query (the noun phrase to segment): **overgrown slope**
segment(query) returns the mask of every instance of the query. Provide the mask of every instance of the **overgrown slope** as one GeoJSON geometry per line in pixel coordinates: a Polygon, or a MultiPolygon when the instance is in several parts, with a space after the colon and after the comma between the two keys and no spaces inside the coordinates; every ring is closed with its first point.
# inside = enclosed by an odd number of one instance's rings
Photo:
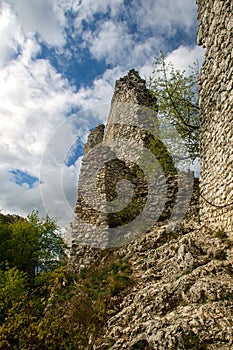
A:
{"type": "Polygon", "coordinates": [[[164,350],[175,349],[232,349],[233,303],[233,243],[223,230],[214,232],[190,219],[184,219],[175,229],[169,231],[166,222],[155,225],[151,230],[139,239],[123,247],[105,250],[81,247],[77,252],[76,265],[64,265],[52,270],[38,275],[33,286],[28,286],[28,279],[24,272],[14,268],[2,270],[0,274],[0,305],[1,309],[0,336],[0,349],[48,350],[59,349],[116,350],[125,349],[129,350],[146,349],[164,350]]]}

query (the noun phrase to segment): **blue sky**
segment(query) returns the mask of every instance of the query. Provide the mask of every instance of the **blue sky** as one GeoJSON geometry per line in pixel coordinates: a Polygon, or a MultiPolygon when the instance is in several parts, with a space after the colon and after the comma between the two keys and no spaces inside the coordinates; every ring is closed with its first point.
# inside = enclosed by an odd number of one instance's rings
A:
{"type": "Polygon", "coordinates": [[[1,101],[0,108],[1,138],[0,153],[1,157],[0,178],[0,209],[4,212],[25,215],[37,208],[43,216],[47,210],[51,215],[60,219],[61,224],[66,224],[71,220],[77,189],[77,183],[84,143],[89,130],[98,124],[106,121],[115,80],[126,74],[129,69],[134,68],[146,79],[153,69],[152,60],[162,49],[167,61],[172,61],[178,69],[186,69],[196,59],[203,60],[203,50],[196,45],[197,10],[195,0],[100,0],[0,0],[0,87],[1,101]]]}

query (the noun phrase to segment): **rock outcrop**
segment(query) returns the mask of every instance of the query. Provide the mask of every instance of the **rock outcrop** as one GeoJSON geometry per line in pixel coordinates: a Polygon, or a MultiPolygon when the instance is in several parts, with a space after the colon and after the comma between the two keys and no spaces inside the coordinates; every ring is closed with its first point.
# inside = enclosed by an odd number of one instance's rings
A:
{"type": "Polygon", "coordinates": [[[208,227],[204,227],[192,220],[183,220],[171,234],[167,234],[166,225],[156,226],[142,238],[128,245],[117,250],[117,255],[121,254],[124,259],[129,259],[132,269],[133,286],[116,310],[108,310],[108,317],[101,336],[96,343],[95,350],[146,349],[163,350],[180,349],[194,349],[229,350],[233,348],[233,245],[224,231],[211,231],[208,227]]]}

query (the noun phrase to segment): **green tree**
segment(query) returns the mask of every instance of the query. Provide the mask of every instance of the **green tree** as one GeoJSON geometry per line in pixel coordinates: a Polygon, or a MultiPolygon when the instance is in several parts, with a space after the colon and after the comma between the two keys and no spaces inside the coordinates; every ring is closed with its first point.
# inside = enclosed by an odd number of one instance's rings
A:
{"type": "Polygon", "coordinates": [[[12,230],[11,225],[7,221],[4,215],[0,214],[1,215],[0,218],[0,267],[3,268],[4,268],[9,258],[11,259],[12,254],[11,250],[11,246],[10,242],[12,238],[12,230]]]}
{"type": "Polygon", "coordinates": [[[6,265],[12,268],[16,267],[20,270],[26,272],[29,279],[33,281],[37,273],[41,271],[47,271],[55,268],[59,266],[65,257],[65,251],[66,247],[60,234],[55,220],[50,218],[47,214],[46,219],[40,219],[37,211],[33,211],[26,219],[20,218],[9,223],[2,221],[0,224],[0,235],[1,239],[0,248],[0,263],[3,269],[6,265]]]}
{"type": "Polygon", "coordinates": [[[4,271],[0,269],[0,324],[5,321],[5,317],[10,311],[14,310],[14,313],[19,311],[22,300],[24,300],[25,292],[25,273],[21,272],[16,268],[10,269],[8,268],[4,271]]]}
{"type": "Polygon", "coordinates": [[[157,100],[157,106],[155,106],[159,114],[163,119],[166,126],[166,133],[167,131],[167,125],[173,125],[179,133],[185,144],[191,158],[194,159],[199,156],[199,117],[198,94],[198,89],[197,82],[199,71],[198,62],[195,62],[188,76],[185,71],[175,70],[173,63],[166,63],[162,53],[159,57],[155,58],[154,64],[155,68],[152,74],[149,78],[149,88],[151,93],[157,100]]]}
{"type": "MultiPolygon", "coordinates": [[[[71,330],[64,325],[64,321],[61,316],[65,312],[53,315],[52,311],[54,303],[62,308],[62,302],[60,302],[60,291],[65,287],[68,268],[66,261],[65,251],[67,248],[62,239],[55,221],[48,216],[44,219],[39,219],[38,212],[34,211],[25,219],[18,216],[6,215],[0,214],[0,330],[0,349],[23,349],[27,350],[38,349],[55,349],[67,343],[66,336],[71,330]]],[[[69,349],[76,348],[73,343],[69,349]]]]}
{"type": "Polygon", "coordinates": [[[29,288],[27,274],[15,268],[8,268],[4,271],[0,271],[0,349],[16,349],[14,350],[23,349],[27,350],[40,349],[57,349],[61,344],[61,349],[66,337],[66,327],[63,319],[54,317],[49,313],[45,313],[49,305],[55,302],[60,291],[65,280],[67,266],[62,266],[52,271],[43,272],[39,275],[46,275],[42,283],[33,288],[29,288]]]}
{"type": "Polygon", "coordinates": [[[78,349],[93,349],[103,331],[103,327],[107,320],[108,311],[117,307],[133,284],[131,267],[129,261],[112,250],[104,250],[100,255],[98,261],[76,274],[69,265],[59,267],[51,271],[39,273],[32,289],[28,287],[27,274],[15,268],[8,268],[4,271],[0,271],[0,349],[7,350],[50,350],[65,349],[69,350],[78,349]]]}

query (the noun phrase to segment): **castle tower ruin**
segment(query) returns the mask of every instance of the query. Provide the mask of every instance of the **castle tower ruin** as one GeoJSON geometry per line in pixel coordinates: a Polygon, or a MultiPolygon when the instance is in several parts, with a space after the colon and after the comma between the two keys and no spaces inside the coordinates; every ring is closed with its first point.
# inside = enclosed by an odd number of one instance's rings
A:
{"type": "Polygon", "coordinates": [[[157,117],[156,102],[146,87],[146,83],[135,70],[130,70],[127,75],[119,79],[116,83],[107,125],[99,125],[91,131],[84,149],[84,155],[79,179],[78,194],[74,214],[74,218],[70,228],[72,239],[72,254],[74,257],[79,246],[85,246],[101,248],[119,246],[129,242],[143,234],[157,222],[171,219],[173,223],[184,216],[191,200],[193,178],[191,173],[183,174],[177,170],[175,161],[160,136],[160,131],[157,117]]]}
{"type": "Polygon", "coordinates": [[[233,45],[233,4],[232,0],[197,0],[199,25],[198,34],[198,44],[205,48],[205,59],[200,76],[200,99],[201,121],[201,181],[200,185],[201,195],[201,221],[213,228],[222,228],[227,231],[233,233],[233,45]]]}

